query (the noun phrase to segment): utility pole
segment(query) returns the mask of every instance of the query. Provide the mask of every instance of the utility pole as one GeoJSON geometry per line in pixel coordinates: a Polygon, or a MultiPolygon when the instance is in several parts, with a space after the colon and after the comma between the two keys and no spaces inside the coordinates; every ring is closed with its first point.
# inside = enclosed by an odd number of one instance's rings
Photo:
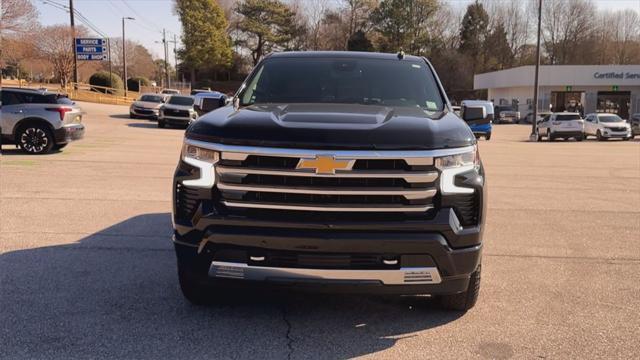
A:
{"type": "Polygon", "coordinates": [[[174,47],[173,49],[174,55],[174,65],[175,77],[175,81],[178,82],[179,80],[178,76],[177,63],[177,35],[174,34],[174,38],[173,40],[169,40],[169,42],[173,43],[174,47]]]}
{"type": "Polygon", "coordinates": [[[533,98],[534,105],[532,123],[532,128],[530,138],[531,141],[537,141],[538,136],[537,131],[538,102],[539,88],[539,78],[540,56],[541,23],[542,0],[538,0],[538,14],[537,35],[536,58],[535,74],[534,87],[534,100],[533,98]]]}
{"type": "Polygon", "coordinates": [[[127,85],[127,76],[126,55],[126,48],[125,27],[125,20],[135,20],[134,18],[130,17],[123,17],[122,20],[122,42],[123,64],[123,72],[124,92],[124,96],[127,97],[128,86],[127,85]]]}
{"type": "Polygon", "coordinates": [[[110,38],[107,38],[108,53],[109,61],[109,71],[110,77],[109,81],[110,87],[113,87],[112,80],[112,66],[111,51],[110,38]]]}
{"type": "Polygon", "coordinates": [[[163,40],[162,40],[164,47],[164,61],[165,79],[166,87],[169,88],[171,87],[170,83],[170,79],[168,69],[168,49],[166,37],[166,32],[164,28],[163,29],[163,40]]]}
{"type": "Polygon", "coordinates": [[[76,36],[75,28],[74,11],[73,0],[69,0],[70,23],[73,39],[73,44],[72,42],[73,50],[73,82],[76,84],[73,86],[77,86],[78,79],[77,57],[75,40],[76,36]]]}

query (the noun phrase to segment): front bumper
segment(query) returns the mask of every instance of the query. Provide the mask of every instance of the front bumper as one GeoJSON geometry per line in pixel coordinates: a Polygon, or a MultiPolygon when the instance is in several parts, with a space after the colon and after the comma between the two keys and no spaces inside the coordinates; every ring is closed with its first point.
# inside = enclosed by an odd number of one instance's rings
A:
{"type": "Polygon", "coordinates": [[[191,271],[208,278],[226,282],[248,284],[255,286],[280,284],[293,285],[311,290],[347,292],[362,292],[408,294],[449,294],[465,291],[471,274],[480,265],[482,248],[480,241],[482,231],[480,227],[462,229],[456,224],[455,213],[450,209],[442,209],[434,219],[418,223],[378,224],[342,224],[300,223],[288,225],[284,222],[251,222],[206,216],[199,219],[195,228],[203,229],[204,233],[196,230],[181,236],[176,231],[174,243],[179,262],[189,267],[191,271]],[[395,267],[388,269],[381,263],[381,268],[358,270],[348,268],[330,269],[283,267],[270,261],[271,255],[282,252],[299,256],[347,256],[355,254],[378,254],[386,259],[396,259],[395,267]],[[233,250],[235,257],[219,257],[233,250]],[[474,244],[455,248],[451,244],[474,244]],[[262,262],[252,261],[257,258],[263,258],[262,262]]]}
{"type": "Polygon", "coordinates": [[[480,134],[482,135],[493,132],[492,131],[492,125],[490,124],[484,124],[480,125],[474,125],[470,126],[471,129],[474,134],[480,134]]]}
{"type": "Polygon", "coordinates": [[[163,115],[159,117],[159,120],[161,120],[168,124],[173,125],[187,125],[194,121],[195,119],[188,117],[179,117],[163,115]]]}
{"type": "Polygon", "coordinates": [[[144,109],[130,108],[130,112],[131,114],[139,117],[155,119],[158,117],[158,110],[156,109],[144,109]]]}
{"type": "Polygon", "coordinates": [[[606,130],[606,129],[601,131],[602,136],[606,138],[626,138],[631,137],[631,132],[629,131],[614,131],[606,130]]]}
{"type": "Polygon", "coordinates": [[[566,138],[573,137],[580,137],[584,136],[584,131],[572,130],[553,130],[551,134],[555,137],[568,137],[566,138]]]}
{"type": "Polygon", "coordinates": [[[85,129],[84,125],[75,123],[71,124],[65,125],[60,128],[55,130],[54,135],[56,144],[63,144],[68,142],[82,139],[84,137],[85,129]]]}

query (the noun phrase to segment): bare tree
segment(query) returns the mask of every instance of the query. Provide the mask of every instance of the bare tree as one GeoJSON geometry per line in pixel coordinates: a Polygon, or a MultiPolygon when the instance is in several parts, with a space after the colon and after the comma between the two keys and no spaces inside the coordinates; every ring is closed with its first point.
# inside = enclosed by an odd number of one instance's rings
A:
{"type": "MultiPolygon", "coordinates": [[[[150,78],[154,76],[155,67],[153,58],[147,48],[137,42],[130,40],[126,40],[127,69],[129,77],[135,77],[137,76],[150,78]]],[[[122,46],[122,37],[110,39],[111,48],[112,64],[112,71],[121,76],[123,71],[122,46]]],[[[169,59],[169,63],[171,63],[171,59],[169,59]]]]}
{"type": "Polygon", "coordinates": [[[527,1],[517,0],[496,1],[491,1],[492,6],[487,7],[491,20],[490,26],[493,31],[500,25],[504,27],[509,45],[511,54],[513,54],[512,64],[520,62],[523,56],[524,49],[526,44],[535,39],[530,39],[531,29],[535,22],[531,16],[527,12],[527,1]]]}
{"type": "Polygon", "coordinates": [[[4,46],[3,40],[7,35],[25,34],[34,30],[38,24],[37,20],[38,14],[34,5],[28,0],[0,0],[0,85],[2,82],[2,70],[6,61],[3,51],[4,46]]]}
{"type": "Polygon", "coordinates": [[[548,60],[552,64],[581,64],[589,60],[589,52],[593,50],[592,48],[587,48],[583,46],[589,39],[593,37],[595,29],[596,8],[592,0],[548,0],[543,4],[542,25],[542,34],[545,50],[548,60]]]}
{"type": "MultiPolygon", "coordinates": [[[[49,61],[52,65],[55,76],[58,78],[62,87],[66,86],[71,80],[73,69],[73,63],[74,54],[72,46],[69,45],[73,43],[74,34],[71,28],[65,25],[53,25],[41,29],[37,36],[36,46],[40,56],[49,61]]],[[[76,27],[75,33],[79,36],[84,36],[89,32],[83,27],[76,27]]]]}
{"type": "Polygon", "coordinates": [[[640,44],[640,17],[638,13],[632,10],[628,9],[626,10],[618,11],[613,14],[613,18],[611,24],[615,25],[613,33],[613,44],[615,56],[614,63],[621,64],[639,63],[639,59],[638,55],[640,44]]]}
{"type": "Polygon", "coordinates": [[[9,33],[23,33],[34,30],[38,22],[37,23],[38,12],[30,0],[2,0],[0,3],[0,35],[5,35],[9,33]]]}

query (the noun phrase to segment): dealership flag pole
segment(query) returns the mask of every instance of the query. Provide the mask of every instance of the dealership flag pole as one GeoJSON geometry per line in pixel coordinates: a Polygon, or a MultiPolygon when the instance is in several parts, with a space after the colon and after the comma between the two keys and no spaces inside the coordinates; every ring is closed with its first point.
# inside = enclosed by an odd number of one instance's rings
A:
{"type": "Polygon", "coordinates": [[[543,0],[539,0],[538,9],[538,20],[537,35],[536,58],[534,89],[533,110],[532,125],[532,129],[530,137],[530,141],[537,141],[537,129],[538,107],[539,81],[540,54],[541,23],[542,1],[543,0]]]}

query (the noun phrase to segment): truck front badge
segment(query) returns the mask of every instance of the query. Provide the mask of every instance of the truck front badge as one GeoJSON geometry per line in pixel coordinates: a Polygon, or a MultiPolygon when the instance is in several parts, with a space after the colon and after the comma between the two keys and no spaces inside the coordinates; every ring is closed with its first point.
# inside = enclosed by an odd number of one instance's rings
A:
{"type": "Polygon", "coordinates": [[[354,160],[336,160],[334,156],[330,155],[317,155],[315,159],[311,159],[301,158],[297,164],[296,169],[314,169],[316,174],[335,174],[335,170],[350,170],[353,166],[354,160]]]}

